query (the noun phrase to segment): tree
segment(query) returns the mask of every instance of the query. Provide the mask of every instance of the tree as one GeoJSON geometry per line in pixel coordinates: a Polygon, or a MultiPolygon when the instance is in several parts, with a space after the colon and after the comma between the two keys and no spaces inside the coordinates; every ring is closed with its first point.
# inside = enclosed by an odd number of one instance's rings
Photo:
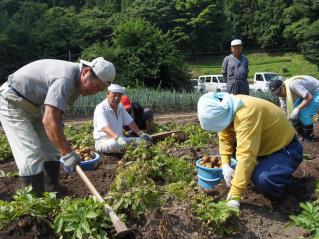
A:
{"type": "Polygon", "coordinates": [[[11,53],[18,52],[18,47],[12,43],[8,37],[4,34],[0,34],[0,66],[1,64],[0,71],[0,85],[6,81],[7,80],[7,76],[15,70],[16,70],[16,64],[19,59],[18,58],[18,54],[13,54],[11,53]]]}
{"type": "Polygon", "coordinates": [[[229,38],[226,44],[228,49],[230,40],[237,38],[242,39],[245,44],[249,46],[253,46],[257,44],[257,39],[253,32],[253,27],[252,23],[254,20],[254,16],[256,9],[257,1],[245,0],[224,0],[225,7],[224,5],[224,13],[227,20],[226,23],[229,35],[229,38]]]}
{"type": "Polygon", "coordinates": [[[79,26],[78,20],[76,14],[75,9],[73,8],[51,7],[44,15],[43,20],[37,29],[37,34],[36,38],[39,46],[41,46],[41,52],[43,56],[50,57],[57,57],[66,54],[70,49],[76,51],[80,51],[77,45],[73,44],[75,37],[75,32],[79,26]]]}
{"type": "Polygon", "coordinates": [[[177,42],[179,49],[186,51],[207,51],[211,50],[216,51],[221,50],[227,34],[225,34],[226,30],[224,22],[225,20],[223,13],[223,1],[219,0],[176,0],[176,8],[178,13],[178,17],[175,21],[177,26],[172,29],[171,34],[177,42]]]}
{"type": "Polygon", "coordinates": [[[174,26],[174,21],[177,16],[177,11],[175,7],[175,1],[169,0],[136,0],[124,11],[123,15],[128,16],[133,19],[140,18],[144,19],[159,27],[162,31],[166,32],[174,26]]]}
{"type": "Polygon", "coordinates": [[[283,21],[285,25],[284,36],[290,43],[293,46],[298,46],[307,59],[311,60],[319,65],[319,56],[318,52],[319,48],[319,19],[318,21],[319,13],[319,1],[303,0],[295,0],[289,7],[285,9],[283,17],[283,21]]]}
{"type": "Polygon", "coordinates": [[[315,63],[319,66],[319,20],[318,20],[314,22],[308,27],[306,32],[303,38],[305,40],[304,41],[300,43],[300,45],[302,52],[305,56],[306,58],[315,63]]]}
{"type": "Polygon", "coordinates": [[[154,26],[148,22],[140,19],[121,22],[116,28],[113,37],[113,46],[111,47],[106,43],[97,43],[82,52],[82,58],[89,59],[102,55],[107,59],[111,60],[115,65],[118,73],[116,79],[120,83],[126,86],[138,87],[139,86],[171,88],[182,90],[183,89],[190,89],[190,76],[187,67],[180,54],[175,48],[167,36],[154,26]]]}

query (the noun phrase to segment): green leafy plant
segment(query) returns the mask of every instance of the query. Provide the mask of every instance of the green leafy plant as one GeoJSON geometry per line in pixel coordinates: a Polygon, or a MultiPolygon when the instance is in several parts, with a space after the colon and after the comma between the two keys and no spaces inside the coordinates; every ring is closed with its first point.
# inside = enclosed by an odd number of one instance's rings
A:
{"type": "Polygon", "coordinates": [[[126,161],[146,160],[150,159],[153,155],[152,150],[150,150],[150,148],[146,143],[142,141],[139,145],[137,145],[134,143],[130,143],[127,148],[126,152],[123,157],[123,160],[126,161]]]}
{"type": "Polygon", "coordinates": [[[144,213],[147,208],[153,208],[159,205],[158,200],[159,195],[159,191],[156,185],[152,179],[147,176],[149,171],[149,167],[143,160],[139,160],[130,165],[126,168],[119,169],[117,175],[112,184],[109,192],[105,199],[113,206],[115,210],[119,211],[132,210],[132,216],[138,216],[144,213]]]}
{"type": "Polygon", "coordinates": [[[319,237],[319,202],[317,201],[313,201],[315,202],[310,202],[300,203],[300,206],[302,210],[300,214],[295,216],[296,215],[290,216],[290,220],[291,219],[293,224],[300,226],[310,231],[315,239],[319,237]]]}
{"type": "Polygon", "coordinates": [[[0,170],[0,178],[2,178],[6,177],[6,178],[18,176],[18,172],[6,172],[2,170],[0,170]]]}
{"type": "Polygon", "coordinates": [[[166,156],[162,156],[160,157],[156,157],[152,160],[147,162],[149,166],[149,176],[153,178],[159,177],[160,178],[164,179],[166,183],[170,183],[174,182],[183,181],[190,182],[193,177],[192,175],[193,167],[189,160],[188,160],[184,157],[177,158],[166,156]]]}
{"type": "Polygon", "coordinates": [[[138,217],[144,213],[146,209],[153,209],[159,206],[159,193],[158,188],[154,185],[146,185],[143,187],[138,186],[130,188],[127,192],[121,193],[123,192],[109,192],[106,199],[110,204],[114,210],[122,212],[126,212],[131,211],[130,215],[134,217],[138,217]]]}
{"type": "Polygon", "coordinates": [[[231,222],[238,216],[239,210],[235,208],[227,206],[225,201],[221,201],[217,203],[213,202],[212,199],[203,194],[199,194],[194,197],[193,206],[198,218],[207,223],[205,224],[211,228],[216,233],[220,235],[229,234],[234,230],[231,222]]]}
{"type": "Polygon", "coordinates": [[[65,127],[64,132],[67,138],[70,142],[73,145],[89,147],[91,147],[94,145],[93,132],[93,123],[91,122],[89,123],[87,123],[79,127],[71,126],[69,126],[65,127]]]}
{"type": "Polygon", "coordinates": [[[67,197],[60,202],[60,211],[56,216],[53,223],[53,227],[56,233],[62,238],[76,238],[80,239],[85,238],[108,239],[107,232],[109,229],[110,231],[111,223],[108,216],[106,216],[102,204],[98,202],[91,197],[84,199],[79,199],[75,200],[71,198],[67,197]]]}
{"type": "Polygon", "coordinates": [[[217,134],[207,132],[202,129],[199,124],[186,124],[182,129],[183,131],[186,135],[186,140],[183,144],[183,145],[191,147],[196,146],[203,146],[212,143],[216,144],[218,142],[217,135],[217,134]]]}
{"type": "Polygon", "coordinates": [[[58,201],[55,193],[44,193],[43,198],[36,198],[31,192],[32,188],[33,187],[29,186],[17,191],[17,192],[13,197],[14,200],[9,202],[5,201],[0,201],[0,229],[4,228],[7,225],[14,220],[26,215],[30,215],[38,220],[47,217],[55,211],[58,207],[58,201]]]}
{"type": "Polygon", "coordinates": [[[0,162],[3,161],[11,159],[13,159],[13,157],[11,149],[9,144],[5,135],[1,134],[0,135],[0,162]]]}
{"type": "Polygon", "coordinates": [[[168,184],[163,187],[163,190],[166,196],[171,197],[173,197],[180,200],[186,200],[188,199],[190,194],[191,194],[191,187],[189,186],[189,182],[184,181],[181,181],[177,182],[168,184]]]}

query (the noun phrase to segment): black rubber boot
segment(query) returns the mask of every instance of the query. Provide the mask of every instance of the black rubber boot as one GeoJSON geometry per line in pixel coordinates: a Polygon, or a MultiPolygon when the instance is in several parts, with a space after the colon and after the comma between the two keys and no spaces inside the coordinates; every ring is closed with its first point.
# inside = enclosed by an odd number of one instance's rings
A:
{"type": "Polygon", "coordinates": [[[59,181],[60,167],[60,162],[58,161],[46,161],[48,162],[44,162],[44,168],[43,166],[44,174],[44,180],[45,190],[46,192],[50,192],[57,191],[59,181]]]}
{"type": "Polygon", "coordinates": [[[304,139],[304,140],[308,142],[312,142],[314,141],[314,137],[313,124],[309,125],[303,125],[304,139]]]}
{"type": "Polygon", "coordinates": [[[292,124],[296,131],[298,135],[300,135],[303,139],[304,137],[304,135],[303,126],[300,120],[298,118],[297,120],[293,120],[292,123],[292,124]]]}
{"type": "Polygon", "coordinates": [[[33,186],[32,187],[32,191],[39,197],[41,196],[44,191],[44,173],[42,172],[40,173],[35,175],[25,176],[20,176],[20,182],[21,188],[23,188],[29,185],[33,186]]]}

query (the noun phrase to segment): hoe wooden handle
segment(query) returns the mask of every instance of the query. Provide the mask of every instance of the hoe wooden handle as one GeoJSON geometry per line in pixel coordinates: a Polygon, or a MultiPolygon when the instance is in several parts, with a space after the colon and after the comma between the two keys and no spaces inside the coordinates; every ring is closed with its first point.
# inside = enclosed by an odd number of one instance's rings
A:
{"type": "Polygon", "coordinates": [[[133,229],[128,229],[124,222],[122,222],[109,205],[106,204],[105,201],[86,175],[83,171],[82,168],[78,165],[76,165],[76,171],[92,194],[96,197],[98,201],[104,204],[104,208],[106,212],[110,217],[113,224],[117,233],[116,236],[121,238],[127,235],[132,232],[133,229]]]}

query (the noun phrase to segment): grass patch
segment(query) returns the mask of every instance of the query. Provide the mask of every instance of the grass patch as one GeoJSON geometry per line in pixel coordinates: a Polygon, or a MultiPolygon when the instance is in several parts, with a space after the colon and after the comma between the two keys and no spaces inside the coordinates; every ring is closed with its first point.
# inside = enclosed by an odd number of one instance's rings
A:
{"type": "MultiPolygon", "coordinates": [[[[266,72],[266,71],[279,73],[281,75],[288,77],[295,75],[303,75],[301,74],[310,75],[319,78],[319,71],[318,66],[310,62],[304,58],[302,54],[296,53],[268,54],[270,53],[255,53],[243,52],[247,57],[249,61],[249,73],[248,78],[253,80],[254,73],[257,72],[266,72]]],[[[195,60],[189,62],[191,70],[192,76],[196,78],[200,75],[211,74],[220,74],[221,70],[222,63],[225,56],[215,56],[217,57],[203,58],[195,60]]]]}

